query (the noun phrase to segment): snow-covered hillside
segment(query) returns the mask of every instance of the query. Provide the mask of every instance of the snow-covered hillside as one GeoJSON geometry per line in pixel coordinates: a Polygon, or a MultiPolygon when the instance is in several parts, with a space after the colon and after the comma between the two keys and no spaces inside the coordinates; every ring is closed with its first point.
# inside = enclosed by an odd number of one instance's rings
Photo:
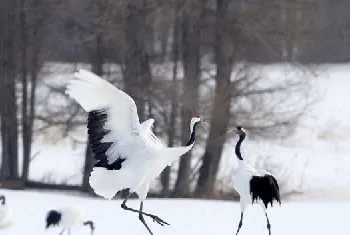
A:
{"type": "MultiPolygon", "coordinates": [[[[121,200],[114,200],[92,199],[82,197],[53,194],[40,192],[0,190],[0,194],[6,194],[8,205],[12,208],[13,220],[12,226],[0,234],[13,235],[56,235],[61,231],[57,228],[45,232],[45,217],[48,210],[58,208],[62,206],[73,205],[82,208],[86,219],[92,219],[96,225],[95,235],[106,235],[133,234],[144,235],[148,234],[135,213],[127,212],[120,208],[121,200]]],[[[239,220],[240,214],[239,204],[232,202],[189,200],[156,200],[150,199],[145,202],[145,211],[152,212],[170,223],[170,226],[162,227],[146,219],[155,234],[169,235],[190,234],[210,235],[215,234],[234,234],[239,220]]],[[[340,235],[345,235],[349,233],[348,221],[350,216],[350,203],[344,202],[284,202],[281,207],[277,206],[269,210],[272,234],[295,235],[308,235],[312,234],[323,235],[335,234],[340,235]]],[[[246,210],[241,235],[257,235],[268,234],[266,227],[266,220],[263,212],[259,206],[253,206],[246,210]]],[[[72,235],[90,235],[89,229],[82,226],[76,226],[72,231],[72,235]]],[[[138,207],[138,200],[130,200],[130,207],[138,207]]]]}

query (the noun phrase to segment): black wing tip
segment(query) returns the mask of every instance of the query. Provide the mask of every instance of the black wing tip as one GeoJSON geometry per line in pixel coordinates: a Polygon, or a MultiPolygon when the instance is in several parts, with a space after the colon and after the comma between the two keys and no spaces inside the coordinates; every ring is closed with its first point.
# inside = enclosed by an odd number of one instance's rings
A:
{"type": "Polygon", "coordinates": [[[105,125],[108,119],[108,112],[107,114],[108,109],[103,108],[103,109],[89,111],[87,124],[89,145],[92,152],[93,152],[95,160],[102,160],[107,158],[106,152],[110,148],[113,143],[111,142],[101,142],[102,139],[111,131],[107,129],[106,130],[105,125]]]}
{"type": "Polygon", "coordinates": [[[120,157],[111,164],[109,164],[107,159],[103,159],[97,162],[94,166],[95,167],[102,167],[108,170],[120,170],[122,167],[122,163],[127,159],[125,158],[120,157]]]}

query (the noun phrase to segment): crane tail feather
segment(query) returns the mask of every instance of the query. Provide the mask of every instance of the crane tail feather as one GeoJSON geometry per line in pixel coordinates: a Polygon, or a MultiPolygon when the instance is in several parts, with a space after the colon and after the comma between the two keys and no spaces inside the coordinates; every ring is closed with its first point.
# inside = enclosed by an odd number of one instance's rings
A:
{"type": "Polygon", "coordinates": [[[252,197],[252,202],[258,201],[261,200],[266,208],[268,207],[268,204],[272,204],[270,205],[273,206],[273,202],[276,201],[280,204],[281,204],[280,194],[279,190],[279,186],[276,179],[271,175],[267,174],[268,175],[258,176],[253,176],[251,180],[250,181],[250,193],[252,197]]]}
{"type": "Polygon", "coordinates": [[[90,185],[96,194],[107,199],[112,199],[116,193],[123,189],[129,188],[132,182],[131,182],[133,178],[131,174],[127,171],[121,170],[108,170],[102,167],[94,167],[90,175],[89,180],[90,185]]]}

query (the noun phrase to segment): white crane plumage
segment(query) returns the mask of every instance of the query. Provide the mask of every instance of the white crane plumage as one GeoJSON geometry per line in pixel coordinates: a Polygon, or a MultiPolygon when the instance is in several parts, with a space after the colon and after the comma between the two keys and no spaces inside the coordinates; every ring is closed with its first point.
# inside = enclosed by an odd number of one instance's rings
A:
{"type": "Polygon", "coordinates": [[[72,227],[78,224],[80,224],[84,226],[89,226],[89,227],[91,231],[91,235],[93,235],[95,228],[93,221],[89,220],[85,221],[82,220],[82,213],[80,209],[76,207],[70,206],[69,207],[65,207],[58,209],[48,211],[47,215],[46,216],[46,229],[49,229],[51,227],[57,226],[61,228],[62,229],[59,235],[62,235],[66,230],[68,235],[70,235],[70,231],[72,227]]]}
{"type": "Polygon", "coordinates": [[[89,179],[89,182],[95,193],[107,199],[113,198],[116,193],[123,189],[130,189],[126,197],[121,206],[123,209],[138,213],[140,220],[151,235],[152,232],[144,220],[144,216],[148,216],[161,225],[170,225],[157,216],[143,212],[143,202],[146,198],[149,188],[150,181],[156,178],[168,164],[169,166],[182,155],[189,151],[194,144],[196,125],[202,122],[199,116],[195,116],[191,119],[190,126],[190,137],[188,142],[185,146],[179,147],[167,147],[156,137],[152,131],[152,126],[155,119],[150,119],[140,124],[136,105],[133,99],[127,94],[100,77],[93,73],[85,70],[79,70],[69,82],[67,86],[66,94],[77,101],[88,114],[88,121],[87,126],[89,143],[97,161],[94,166],[89,179]],[[127,207],[126,203],[130,195],[136,192],[140,200],[140,209],[138,210],[127,207]]]}
{"type": "Polygon", "coordinates": [[[234,189],[238,192],[240,196],[241,216],[238,226],[236,234],[237,235],[242,226],[243,214],[245,210],[247,205],[257,202],[261,205],[264,210],[267,221],[267,228],[270,235],[271,235],[271,227],[268,216],[266,210],[269,204],[273,205],[274,200],[281,204],[279,189],[279,186],[274,176],[270,173],[264,170],[260,169],[256,169],[243,160],[240,150],[241,143],[242,143],[246,136],[246,132],[241,126],[237,126],[237,128],[233,131],[240,137],[235,147],[235,152],[238,159],[238,167],[234,181],[234,189]]]}
{"type": "Polygon", "coordinates": [[[11,227],[11,209],[7,206],[6,201],[6,199],[4,195],[1,195],[0,198],[1,203],[0,206],[0,230],[8,228],[10,225],[11,227]]]}

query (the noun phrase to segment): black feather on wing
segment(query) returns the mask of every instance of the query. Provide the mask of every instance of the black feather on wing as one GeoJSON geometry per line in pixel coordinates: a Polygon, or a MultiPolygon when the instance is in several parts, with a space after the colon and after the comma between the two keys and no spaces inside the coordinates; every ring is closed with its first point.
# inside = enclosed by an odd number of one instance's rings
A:
{"type": "Polygon", "coordinates": [[[95,167],[103,167],[109,170],[117,170],[121,169],[123,163],[126,159],[120,156],[112,163],[108,162],[108,157],[106,154],[107,150],[112,146],[113,142],[101,142],[101,140],[111,131],[107,129],[106,130],[105,125],[108,119],[107,109],[102,109],[98,110],[94,110],[89,112],[88,117],[88,121],[87,125],[88,131],[88,139],[90,148],[94,155],[94,158],[99,161],[95,165],[95,167]]]}

